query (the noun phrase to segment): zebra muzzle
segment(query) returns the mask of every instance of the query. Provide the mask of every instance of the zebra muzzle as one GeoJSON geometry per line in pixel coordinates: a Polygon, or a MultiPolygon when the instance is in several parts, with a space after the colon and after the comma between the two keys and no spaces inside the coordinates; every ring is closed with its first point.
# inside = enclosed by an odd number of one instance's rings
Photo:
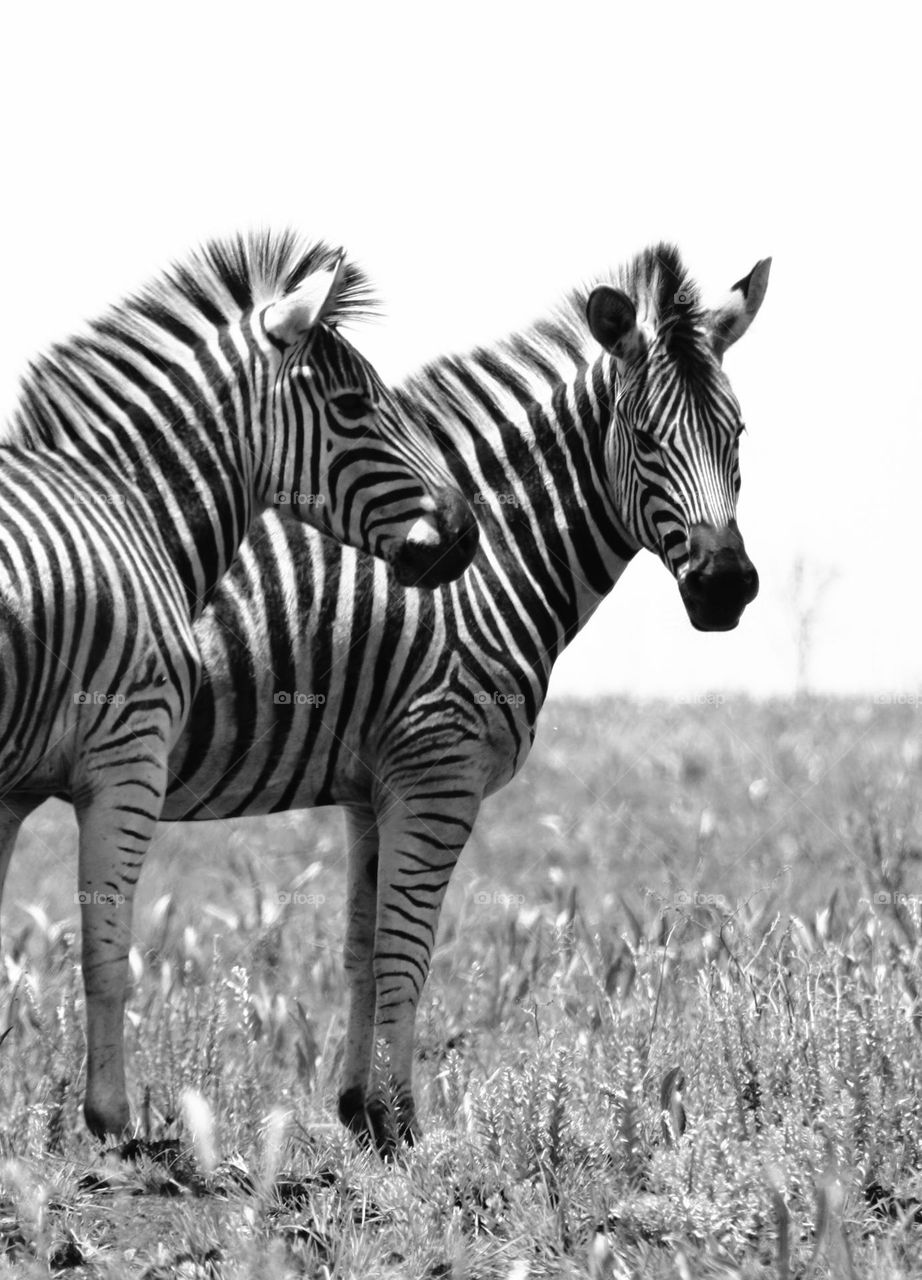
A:
{"type": "Polygon", "coordinates": [[[394,576],[400,585],[431,589],[455,580],[468,568],[476,552],[479,541],[479,528],[470,508],[459,493],[446,489],[435,494],[432,510],[419,517],[410,530],[405,541],[390,561],[394,576]]]}
{"type": "Polygon", "coordinates": [[[754,600],[759,590],[758,572],[746,553],[743,541],[735,521],[720,529],[702,522],[693,526],[689,536],[689,557],[686,568],[679,578],[680,593],[693,626],[701,631],[727,631],[736,627],[746,606],[754,600]]]}

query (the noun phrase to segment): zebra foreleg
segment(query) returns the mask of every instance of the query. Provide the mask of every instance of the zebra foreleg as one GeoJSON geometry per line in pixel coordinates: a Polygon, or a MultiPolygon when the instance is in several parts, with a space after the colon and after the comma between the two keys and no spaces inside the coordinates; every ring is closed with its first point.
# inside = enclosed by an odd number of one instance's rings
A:
{"type": "Polygon", "coordinates": [[[375,1081],[367,1105],[376,1135],[387,1132],[392,1103],[397,1139],[411,1144],[418,1131],[412,1079],[416,1009],[428,974],[442,902],[452,873],[470,833],[480,805],[480,794],[462,790],[456,783],[441,791],[430,773],[425,793],[394,804],[378,818],[379,846],[377,913],[373,962],[376,990],[375,1032],[385,1048],[383,1065],[390,1079],[375,1081]]]}
{"type": "Polygon", "coordinates": [[[344,964],[349,990],[349,1007],[344,1067],[338,1103],[339,1118],[345,1126],[363,1140],[370,1138],[380,1150],[386,1135],[374,1131],[373,1120],[366,1109],[373,1051],[375,1007],[375,979],[373,961],[377,891],[378,851],[378,835],[374,811],[369,807],[356,807],[345,811],[348,854],[347,887],[347,928],[344,952],[344,964]]]}
{"type": "Polygon", "coordinates": [[[124,1013],[128,981],[128,955],[132,940],[133,897],[144,854],[149,846],[161,809],[167,775],[165,758],[157,762],[145,752],[143,777],[135,762],[133,778],[98,783],[89,799],[78,806],[79,838],[79,895],[83,940],[82,957],[87,1016],[87,1082],[84,1109],[87,1126],[95,1136],[122,1135],[129,1129],[130,1117],[124,1070],[124,1013]]]}

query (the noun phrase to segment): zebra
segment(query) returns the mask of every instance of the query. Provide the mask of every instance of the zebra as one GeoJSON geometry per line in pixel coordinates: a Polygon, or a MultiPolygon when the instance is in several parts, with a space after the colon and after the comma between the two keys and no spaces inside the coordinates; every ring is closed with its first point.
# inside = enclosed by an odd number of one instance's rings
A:
{"type": "Polygon", "coordinates": [[[476,546],[476,522],[444,464],[367,363],[335,327],[367,309],[371,290],[363,273],[326,244],[268,232],[212,242],[30,366],[0,452],[0,872],[5,873],[21,820],[45,797],[57,793],[73,801],[79,821],[79,879],[88,1054],[84,1115],[93,1135],[123,1134],[130,1124],[123,1060],[123,1021],[134,887],[167,790],[168,753],[193,705],[202,665],[193,626],[256,516],[273,504],[331,536],[388,561],[398,581],[436,585],[464,570],[476,546]]]}
{"type": "Polygon", "coordinates": [[[338,1114],[348,1128],[386,1154],[419,1130],[411,1084],[415,1012],[428,971],[443,894],[485,797],[519,772],[531,747],[554,663],[643,546],[657,554],[676,580],[688,618],[699,631],[732,630],[760,586],[736,522],[742,416],[722,364],[723,353],[745,332],[763,302],[771,259],[762,260],[714,307],[706,308],[675,247],[660,243],[588,288],[575,290],[555,312],[521,333],[463,356],[438,359],[394,392],[402,410],[428,428],[459,487],[479,510],[480,548],[464,576],[432,593],[396,587],[376,562],[268,514],[257,524],[195,629],[204,663],[203,684],[169,763],[173,772],[162,815],[165,821],[203,820],[333,804],[345,807],[348,851],[345,965],[350,994],[338,1114]]]}

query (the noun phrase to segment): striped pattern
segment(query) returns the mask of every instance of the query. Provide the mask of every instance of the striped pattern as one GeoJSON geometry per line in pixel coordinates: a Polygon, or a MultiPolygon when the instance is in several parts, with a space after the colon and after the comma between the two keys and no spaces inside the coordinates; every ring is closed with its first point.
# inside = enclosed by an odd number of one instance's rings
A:
{"type": "Polygon", "coordinates": [[[306,246],[290,236],[259,236],[210,247],[33,365],[0,452],[0,877],[4,877],[21,819],[49,793],[71,797],[80,823],[79,871],[88,1026],[87,1120],[94,1133],[121,1132],[129,1121],[121,1046],[133,891],[167,789],[167,756],[190,711],[202,664],[192,627],[257,514],[275,503],[366,551],[385,556],[414,581],[425,570],[443,581],[446,561],[463,570],[474,548],[455,545],[472,526],[467,505],[371,368],[334,328],[367,305],[367,282],[323,245],[306,246]]]}
{"type": "MultiPolygon", "coordinates": [[[[176,773],[164,806],[165,820],[205,819],[327,804],[345,805],[349,848],[346,965],[352,990],[339,1114],[346,1124],[387,1151],[396,1136],[372,1071],[374,1037],[383,1039],[398,1092],[397,1134],[413,1134],[412,1051],[416,1004],[426,978],[444,891],[485,796],[508,782],[527,759],[554,662],[643,545],[657,553],[681,584],[693,572],[692,531],[709,528],[722,557],[734,538],[741,419],[719,356],[750,322],[764,292],[767,263],[737,285],[722,308],[703,310],[674,250],[660,245],[616,275],[610,293],[580,291],[546,322],[494,346],[434,363],[397,392],[399,405],[426,424],[458,483],[480,512],[481,548],[464,577],[434,593],[398,589],[376,562],[269,516],[256,527],[196,629],[204,663],[203,685],[170,764],[176,773]],[[636,317],[631,325],[602,323],[624,295],[636,317]]],[[[738,613],[755,592],[743,552],[739,558],[738,613]]]]}

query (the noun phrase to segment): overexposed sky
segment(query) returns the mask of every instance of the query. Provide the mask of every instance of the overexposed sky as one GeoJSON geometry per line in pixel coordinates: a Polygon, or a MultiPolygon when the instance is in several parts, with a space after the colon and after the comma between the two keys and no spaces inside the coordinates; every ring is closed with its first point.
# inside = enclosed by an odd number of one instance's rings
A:
{"type": "Polygon", "coordinates": [[[922,689],[916,554],[922,448],[919,360],[920,309],[917,44],[908,6],[882,2],[860,20],[852,8],[685,3],[665,6],[476,4],[164,4],[143,9],[90,3],[25,8],[3,18],[0,51],[4,246],[0,406],[7,412],[25,360],[207,237],[257,224],[289,225],[343,244],[370,272],[386,305],[387,322],[357,333],[358,345],[393,379],[436,354],[489,340],[533,319],[566,289],[660,237],[676,241],[707,294],[717,296],[765,255],[775,258],[763,312],[725,362],[750,430],[743,443],[740,525],[762,579],[762,593],[731,635],[698,635],[688,623],[674,583],[652,555],[639,557],[558,666],[553,692],[789,691],[795,674],[790,578],[798,555],[817,579],[833,578],[817,612],[810,676],[816,689],[906,692],[922,689]]]}

